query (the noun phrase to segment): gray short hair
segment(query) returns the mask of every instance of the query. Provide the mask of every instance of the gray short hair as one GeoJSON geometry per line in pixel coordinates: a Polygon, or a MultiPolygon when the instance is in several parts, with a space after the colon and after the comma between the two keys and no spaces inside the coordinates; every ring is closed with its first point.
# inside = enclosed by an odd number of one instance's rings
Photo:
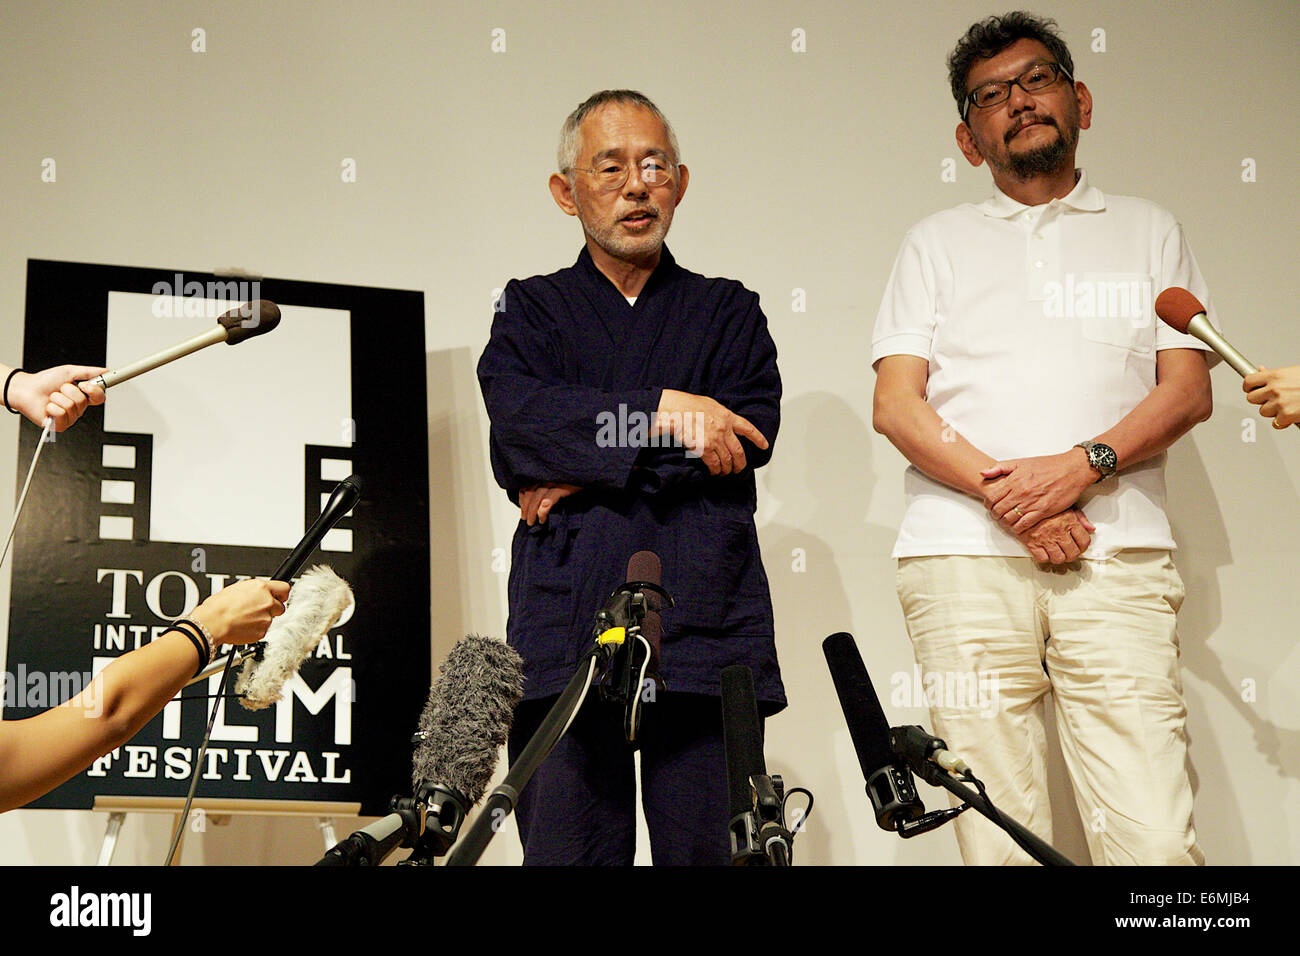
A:
{"type": "Polygon", "coordinates": [[[673,163],[680,163],[680,150],[675,133],[668,119],[650,99],[638,91],[620,89],[600,91],[590,96],[567,117],[562,126],[557,153],[558,171],[572,179],[571,171],[578,160],[580,126],[587,116],[599,108],[612,103],[632,104],[650,111],[663,125],[668,137],[673,163]]]}

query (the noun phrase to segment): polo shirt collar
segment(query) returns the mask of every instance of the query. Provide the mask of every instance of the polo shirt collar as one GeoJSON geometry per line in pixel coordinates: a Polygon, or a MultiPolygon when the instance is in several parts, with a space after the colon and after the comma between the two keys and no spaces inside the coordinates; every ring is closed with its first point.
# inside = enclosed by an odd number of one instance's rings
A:
{"type": "MultiPolygon", "coordinates": [[[[1085,170],[1078,169],[1075,187],[1064,197],[1060,199],[1060,203],[1076,211],[1085,212],[1097,212],[1105,209],[1105,199],[1103,193],[1089,183],[1085,170]]],[[[1008,196],[995,186],[994,195],[977,205],[981,212],[993,218],[1011,219],[1030,207],[1008,196]]]]}

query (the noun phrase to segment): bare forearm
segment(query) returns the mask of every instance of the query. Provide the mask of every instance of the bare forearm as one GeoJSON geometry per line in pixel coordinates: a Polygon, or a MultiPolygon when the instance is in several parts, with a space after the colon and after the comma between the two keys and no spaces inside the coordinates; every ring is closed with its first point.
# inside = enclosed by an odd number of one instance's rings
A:
{"type": "Polygon", "coordinates": [[[1134,409],[1114,426],[1094,439],[1114,448],[1121,469],[1137,464],[1164,451],[1197,424],[1208,419],[1212,411],[1212,399],[1208,391],[1193,390],[1177,380],[1158,384],[1134,409]]]}
{"type": "Polygon", "coordinates": [[[898,395],[885,402],[877,401],[873,417],[874,430],[886,436],[908,461],[928,476],[950,487],[977,498],[982,498],[981,488],[984,482],[979,472],[995,463],[995,459],[976,448],[960,435],[953,426],[945,422],[923,398],[910,395],[898,395]]]}
{"type": "Polygon", "coordinates": [[[32,718],[0,723],[0,805],[0,812],[23,805],[54,788],[91,764],[94,760],[130,739],[182,688],[197,667],[198,655],[190,640],[173,631],[110,664],[75,698],[32,718]]]}

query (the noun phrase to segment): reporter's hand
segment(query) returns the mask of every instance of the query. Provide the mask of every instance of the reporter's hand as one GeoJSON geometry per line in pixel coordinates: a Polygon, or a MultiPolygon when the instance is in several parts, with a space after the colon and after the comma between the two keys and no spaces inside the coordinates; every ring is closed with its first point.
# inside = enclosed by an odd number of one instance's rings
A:
{"type": "Polygon", "coordinates": [[[204,601],[189,616],[205,629],[215,645],[254,643],[264,636],[273,618],[284,613],[290,585],[284,582],[254,579],[234,583],[204,601]]]}
{"type": "Polygon", "coordinates": [[[742,471],[747,463],[743,447],[736,436],[746,437],[761,449],[767,449],[770,443],[753,424],[743,417],[734,413],[713,398],[665,388],[655,417],[654,430],[656,435],[673,435],[690,452],[698,456],[708,468],[711,475],[730,474],[742,471]]]}
{"type": "Polygon", "coordinates": [[[1243,378],[1243,388],[1250,403],[1260,405],[1260,416],[1274,418],[1273,427],[1279,429],[1287,427],[1300,421],[1300,366],[1294,366],[1267,370],[1261,366],[1259,370],[1243,378]]]}
{"type": "Polygon", "coordinates": [[[1016,535],[1036,561],[1053,565],[1066,564],[1078,559],[1090,545],[1091,535],[1096,529],[1080,510],[1071,508],[1043,520],[1016,535]]]}
{"type": "Polygon", "coordinates": [[[100,367],[61,365],[35,373],[19,372],[13,376],[9,386],[8,399],[10,407],[19,412],[35,424],[43,427],[46,417],[53,418],[56,432],[63,432],[78,420],[89,405],[102,405],[106,397],[103,389],[86,381],[106,370],[100,367]]]}
{"type": "Polygon", "coordinates": [[[536,523],[546,523],[549,513],[559,500],[581,490],[581,486],[567,483],[543,483],[520,489],[518,496],[521,518],[530,526],[536,523]]]}

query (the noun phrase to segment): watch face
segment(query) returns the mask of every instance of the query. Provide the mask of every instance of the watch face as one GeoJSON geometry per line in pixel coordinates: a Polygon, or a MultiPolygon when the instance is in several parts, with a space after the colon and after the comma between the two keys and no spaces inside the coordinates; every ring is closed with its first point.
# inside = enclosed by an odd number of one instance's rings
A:
{"type": "Polygon", "coordinates": [[[1089,453],[1090,460],[1095,467],[1107,474],[1111,473],[1117,469],[1117,456],[1112,447],[1102,443],[1094,443],[1089,453]]]}

